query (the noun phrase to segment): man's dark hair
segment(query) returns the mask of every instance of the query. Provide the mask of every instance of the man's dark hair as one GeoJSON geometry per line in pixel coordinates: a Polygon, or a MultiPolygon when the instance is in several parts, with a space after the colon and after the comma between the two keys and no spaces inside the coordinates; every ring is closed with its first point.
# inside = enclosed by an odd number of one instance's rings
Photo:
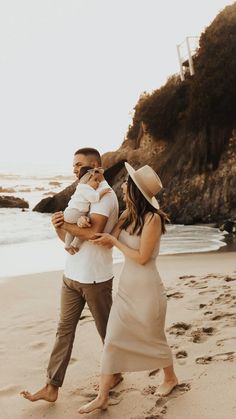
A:
{"type": "Polygon", "coordinates": [[[100,167],[101,165],[101,156],[97,149],[91,148],[80,148],[82,149],[78,149],[74,154],[75,155],[81,154],[85,156],[95,158],[98,163],[100,167]]]}

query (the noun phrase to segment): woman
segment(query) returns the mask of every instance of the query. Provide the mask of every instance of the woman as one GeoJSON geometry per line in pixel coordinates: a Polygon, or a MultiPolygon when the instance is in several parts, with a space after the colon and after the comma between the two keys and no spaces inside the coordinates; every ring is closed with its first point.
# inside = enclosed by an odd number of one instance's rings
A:
{"type": "Polygon", "coordinates": [[[173,367],[171,351],[167,343],[164,330],[166,310],[166,296],[164,287],[156,267],[155,261],[159,251],[161,234],[165,232],[165,225],[166,215],[159,209],[159,205],[154,196],[162,189],[161,181],[151,167],[146,165],[136,171],[127,163],[125,163],[129,175],[128,180],[122,186],[127,208],[120,218],[112,234],[98,234],[98,238],[93,241],[96,245],[115,246],[125,255],[125,261],[121,275],[117,294],[110,313],[103,352],[99,390],[98,396],[92,401],[79,409],[79,413],[89,413],[96,409],[106,410],[108,404],[109,392],[114,380],[114,374],[127,371],[137,371],[164,368],[164,380],[159,389],[159,395],[168,395],[178,383],[173,367]]]}

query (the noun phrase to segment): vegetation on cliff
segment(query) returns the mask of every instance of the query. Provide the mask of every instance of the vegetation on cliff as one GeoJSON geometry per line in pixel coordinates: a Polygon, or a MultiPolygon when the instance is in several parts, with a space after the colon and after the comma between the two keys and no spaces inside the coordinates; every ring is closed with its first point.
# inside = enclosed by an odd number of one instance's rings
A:
{"type": "Polygon", "coordinates": [[[155,140],[161,139],[171,143],[177,142],[179,132],[191,133],[187,141],[195,141],[198,137],[199,154],[195,158],[195,167],[197,172],[202,172],[209,168],[215,170],[218,166],[220,158],[230,137],[230,133],[235,126],[236,114],[236,2],[223,10],[201,36],[198,50],[194,58],[195,76],[187,76],[183,83],[177,75],[170,78],[165,85],[150,94],[143,94],[134,109],[135,110],[132,125],[128,128],[127,138],[135,141],[138,136],[141,121],[143,121],[148,132],[155,140]]]}

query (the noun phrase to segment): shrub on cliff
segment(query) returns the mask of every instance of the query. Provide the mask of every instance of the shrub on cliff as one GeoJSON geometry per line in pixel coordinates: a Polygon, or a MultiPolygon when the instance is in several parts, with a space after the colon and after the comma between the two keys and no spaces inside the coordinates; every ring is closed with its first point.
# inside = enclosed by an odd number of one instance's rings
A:
{"type": "Polygon", "coordinates": [[[234,4],[225,8],[215,19],[202,35],[200,39],[200,45],[195,61],[195,73],[190,86],[188,117],[190,124],[197,129],[203,125],[209,124],[221,126],[228,124],[233,125],[236,120],[236,108],[235,104],[236,96],[236,2],[234,4]]]}
{"type": "Polygon", "coordinates": [[[188,76],[185,81],[181,82],[178,76],[171,77],[164,86],[150,94],[142,95],[136,106],[132,125],[128,128],[127,138],[136,139],[139,131],[140,121],[144,122],[147,130],[155,140],[162,139],[175,142],[180,128],[185,132],[192,132],[191,141],[196,141],[199,134],[199,157],[199,161],[196,165],[200,171],[206,167],[215,169],[218,165],[221,154],[235,125],[236,116],[236,2],[223,10],[201,36],[199,48],[194,58],[195,75],[192,77],[188,76]]]}
{"type": "Polygon", "coordinates": [[[189,81],[181,82],[179,76],[172,76],[164,86],[150,94],[146,94],[141,96],[136,106],[132,125],[129,128],[127,135],[129,139],[136,139],[139,131],[140,122],[143,121],[145,124],[149,133],[156,139],[161,138],[168,140],[173,139],[173,134],[177,127],[181,124],[188,102],[188,87],[189,81]]]}

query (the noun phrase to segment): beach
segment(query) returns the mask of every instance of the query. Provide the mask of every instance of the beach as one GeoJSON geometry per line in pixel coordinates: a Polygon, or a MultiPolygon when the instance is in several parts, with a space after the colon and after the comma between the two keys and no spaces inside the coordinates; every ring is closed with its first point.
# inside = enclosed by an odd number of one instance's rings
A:
{"type": "MultiPolygon", "coordinates": [[[[236,252],[224,252],[222,248],[219,252],[159,256],[157,264],[167,291],[168,303],[166,330],[168,341],[172,348],[176,371],[179,378],[179,385],[168,397],[158,397],[157,392],[162,379],[162,371],[149,371],[124,374],[124,381],[112,391],[108,410],[103,413],[97,411],[85,417],[91,418],[138,419],[190,419],[234,419],[236,414],[235,388],[236,380],[236,355],[235,351],[236,333],[236,252]]],[[[0,332],[1,373],[0,378],[0,419],[54,418],[59,419],[83,417],[76,412],[80,406],[93,398],[96,394],[95,386],[98,382],[102,345],[89,310],[86,308],[77,331],[71,359],[63,386],[56,403],[51,404],[41,401],[32,404],[18,394],[23,390],[36,391],[44,385],[47,363],[54,341],[59,313],[60,291],[62,271],[53,271],[10,278],[1,282],[0,302],[2,309],[0,332]]],[[[115,264],[114,296],[117,288],[121,264],[115,264]]]]}

